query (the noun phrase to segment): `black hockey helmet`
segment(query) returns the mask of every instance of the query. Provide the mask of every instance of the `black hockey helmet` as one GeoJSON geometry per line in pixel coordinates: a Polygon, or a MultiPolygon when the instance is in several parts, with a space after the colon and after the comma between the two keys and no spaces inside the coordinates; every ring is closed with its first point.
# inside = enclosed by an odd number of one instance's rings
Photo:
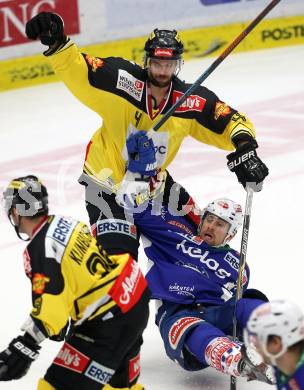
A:
{"type": "Polygon", "coordinates": [[[22,218],[23,216],[30,217],[35,217],[48,214],[48,196],[47,189],[37,177],[33,175],[29,175],[17,178],[12,180],[4,192],[3,195],[4,209],[12,223],[11,217],[12,207],[16,207],[18,213],[22,218]]]}
{"type": "Polygon", "coordinates": [[[180,60],[182,59],[182,55],[184,51],[184,47],[182,42],[177,31],[175,30],[160,30],[156,28],[150,35],[146,42],[144,47],[145,53],[145,67],[147,64],[147,60],[148,58],[180,60]]]}

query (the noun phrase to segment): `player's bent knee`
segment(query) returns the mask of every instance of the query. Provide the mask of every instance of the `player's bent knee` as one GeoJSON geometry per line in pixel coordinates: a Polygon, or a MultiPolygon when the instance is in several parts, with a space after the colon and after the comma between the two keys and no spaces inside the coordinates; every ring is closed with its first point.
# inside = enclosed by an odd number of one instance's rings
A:
{"type": "Polygon", "coordinates": [[[42,378],[41,378],[38,383],[38,385],[37,390],[56,390],[56,388],[54,387],[44,379],[42,378]]]}

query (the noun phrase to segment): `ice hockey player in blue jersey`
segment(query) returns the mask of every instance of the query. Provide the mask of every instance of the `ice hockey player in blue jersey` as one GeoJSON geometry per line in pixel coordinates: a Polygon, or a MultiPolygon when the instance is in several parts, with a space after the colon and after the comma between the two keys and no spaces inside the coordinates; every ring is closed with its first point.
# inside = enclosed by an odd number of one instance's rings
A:
{"type": "MultiPolygon", "coordinates": [[[[239,254],[228,245],[242,223],[242,207],[231,200],[223,198],[210,203],[201,214],[194,213],[195,203],[188,202],[187,209],[178,210],[178,187],[172,188],[170,194],[162,191],[162,183],[150,183],[145,187],[145,183],[140,184],[135,180],[133,184],[127,183],[128,177],[127,171],[124,188],[125,194],[120,193],[119,197],[132,212],[135,224],[141,231],[145,252],[149,260],[148,270],[146,277],[154,299],[157,303],[156,323],[160,331],[168,357],[187,370],[199,370],[210,366],[224,373],[235,376],[241,376],[270,383],[274,380],[271,367],[264,364],[260,355],[253,349],[247,350],[242,342],[234,342],[228,336],[232,334],[232,324],[239,264],[239,254]]],[[[259,290],[247,289],[249,278],[249,269],[247,265],[243,275],[244,296],[236,303],[236,315],[239,328],[243,330],[252,311],[268,299],[259,290]]],[[[140,154],[137,159],[142,160],[140,154]]]]}
{"type": "MultiPolygon", "coordinates": [[[[158,326],[163,340],[167,355],[186,370],[199,370],[210,366],[224,373],[236,376],[244,376],[250,379],[256,379],[273,384],[273,377],[271,368],[262,363],[260,356],[253,350],[246,350],[241,342],[234,342],[227,336],[232,334],[232,321],[234,310],[239,261],[239,253],[227,245],[242,224],[242,215],[241,206],[223,197],[212,202],[203,210],[200,226],[190,221],[191,212],[184,216],[175,215],[163,206],[159,215],[153,215],[153,201],[143,212],[133,214],[137,225],[141,229],[145,252],[150,262],[146,278],[157,306],[156,322],[158,326]]],[[[259,290],[247,289],[249,278],[249,269],[247,265],[243,277],[244,297],[237,302],[236,311],[238,326],[243,330],[252,311],[268,299],[259,290]]]]}
{"type": "Polygon", "coordinates": [[[244,333],[245,344],[249,346],[254,346],[264,358],[265,362],[273,365],[275,372],[278,390],[304,390],[304,315],[300,308],[292,302],[284,300],[278,300],[266,303],[254,310],[251,315],[244,333]]]}

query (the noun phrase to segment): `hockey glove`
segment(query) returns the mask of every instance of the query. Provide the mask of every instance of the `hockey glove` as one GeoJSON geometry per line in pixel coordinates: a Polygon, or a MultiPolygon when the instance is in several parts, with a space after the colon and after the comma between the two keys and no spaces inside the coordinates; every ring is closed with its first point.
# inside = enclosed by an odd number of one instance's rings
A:
{"type": "Polygon", "coordinates": [[[256,141],[252,140],[252,141],[242,145],[237,148],[235,152],[231,153],[227,156],[228,163],[227,164],[230,171],[235,172],[239,182],[246,188],[246,183],[254,183],[253,190],[256,191],[260,191],[262,188],[262,183],[265,178],[269,172],[267,167],[261,160],[257,155],[256,151],[257,145],[256,141]]]}
{"type": "Polygon", "coordinates": [[[35,16],[26,23],[26,34],[29,39],[36,40],[38,37],[43,45],[49,46],[48,50],[43,53],[46,55],[50,55],[57,51],[61,46],[66,43],[68,39],[64,32],[64,23],[62,18],[58,15],[54,13],[48,12],[42,12],[35,16]]]}
{"type": "Polygon", "coordinates": [[[26,333],[22,336],[19,336],[11,341],[7,349],[0,353],[0,381],[8,381],[14,379],[18,379],[24,376],[27,372],[31,364],[39,355],[39,349],[41,348],[31,336],[26,333]]]}
{"type": "Polygon", "coordinates": [[[129,158],[127,169],[131,172],[140,174],[144,176],[155,176],[156,172],[157,165],[154,144],[152,139],[148,137],[146,131],[138,131],[128,137],[126,144],[129,158]]]}
{"type": "Polygon", "coordinates": [[[116,202],[126,210],[131,213],[135,212],[135,208],[143,212],[143,208],[138,209],[139,206],[141,206],[149,200],[150,192],[150,176],[145,176],[137,177],[137,174],[127,171],[124,177],[116,194],[116,202]]]}

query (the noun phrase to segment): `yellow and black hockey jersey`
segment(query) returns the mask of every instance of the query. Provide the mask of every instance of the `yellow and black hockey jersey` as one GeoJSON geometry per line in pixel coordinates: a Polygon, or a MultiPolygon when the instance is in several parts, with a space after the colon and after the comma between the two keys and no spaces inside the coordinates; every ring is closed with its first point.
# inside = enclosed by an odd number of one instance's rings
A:
{"type": "Polygon", "coordinates": [[[103,320],[128,311],[137,303],[145,290],[147,285],[138,265],[128,254],[108,256],[102,248],[91,235],[88,227],[83,223],[68,217],[57,215],[45,217],[36,229],[31,240],[24,251],[24,259],[25,271],[32,283],[32,297],[33,307],[30,318],[23,329],[32,334],[35,325],[45,337],[56,335],[62,330],[70,319],[77,325],[101,315],[103,320]]]}
{"type": "MultiPolygon", "coordinates": [[[[69,41],[60,51],[48,57],[56,73],[71,91],[80,101],[100,115],[103,120],[102,125],[95,133],[88,144],[83,171],[98,183],[115,188],[121,181],[125,173],[127,156],[125,144],[129,134],[138,130],[150,130],[190,86],[176,77],[173,78],[165,104],[159,112],[152,109],[148,95],[147,71],[140,66],[119,57],[97,58],[81,53],[73,42],[69,41]]],[[[186,100],[157,132],[152,136],[156,149],[156,156],[159,168],[165,170],[174,158],[184,138],[188,135],[203,143],[227,150],[234,150],[234,145],[232,140],[241,135],[255,137],[253,126],[247,117],[241,114],[219,99],[214,93],[203,86],[199,86],[193,95],[189,96],[186,100]]]]}

